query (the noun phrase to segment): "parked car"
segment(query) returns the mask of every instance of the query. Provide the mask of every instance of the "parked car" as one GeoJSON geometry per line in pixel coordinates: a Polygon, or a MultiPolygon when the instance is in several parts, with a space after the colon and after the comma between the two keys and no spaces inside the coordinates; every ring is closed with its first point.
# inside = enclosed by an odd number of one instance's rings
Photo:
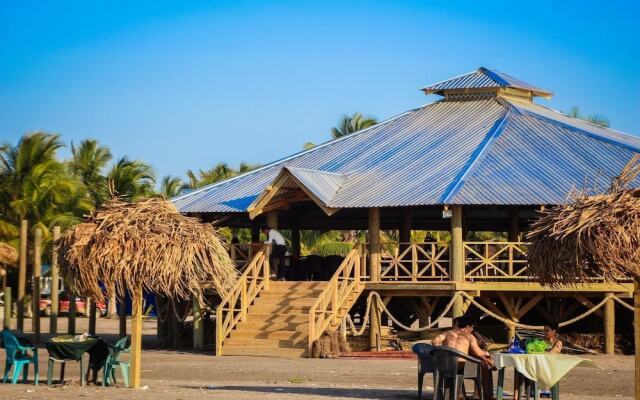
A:
{"type": "MultiPolygon", "coordinates": [[[[40,299],[39,304],[40,312],[45,316],[49,316],[51,313],[51,299],[49,294],[43,294],[40,299]]],[[[65,314],[69,312],[69,306],[70,302],[69,297],[64,291],[59,294],[59,303],[58,310],[59,314],[65,314]]],[[[76,315],[88,315],[89,311],[86,306],[85,298],[77,297],[75,298],[76,310],[76,315]]],[[[96,316],[107,316],[107,306],[102,302],[97,302],[96,307],[98,311],[96,316]]]]}

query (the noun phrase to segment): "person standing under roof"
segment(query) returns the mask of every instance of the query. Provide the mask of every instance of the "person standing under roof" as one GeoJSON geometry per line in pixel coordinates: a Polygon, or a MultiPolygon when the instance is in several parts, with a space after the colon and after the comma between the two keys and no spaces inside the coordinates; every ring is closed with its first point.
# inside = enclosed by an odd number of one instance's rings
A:
{"type": "Polygon", "coordinates": [[[272,249],[269,260],[272,271],[275,271],[276,278],[280,280],[285,280],[285,257],[287,250],[286,242],[282,234],[275,229],[265,227],[261,230],[269,238],[263,243],[272,245],[272,249]]]}

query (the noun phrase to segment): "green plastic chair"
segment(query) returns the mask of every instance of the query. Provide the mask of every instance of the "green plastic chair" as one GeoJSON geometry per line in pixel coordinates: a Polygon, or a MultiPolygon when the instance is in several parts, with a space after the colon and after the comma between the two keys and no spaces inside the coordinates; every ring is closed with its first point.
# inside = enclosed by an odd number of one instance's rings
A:
{"type": "Polygon", "coordinates": [[[35,385],[38,385],[38,352],[36,347],[25,343],[21,344],[16,336],[6,330],[3,330],[2,335],[4,345],[6,353],[5,371],[3,379],[3,383],[6,383],[8,378],[10,369],[14,368],[11,384],[16,384],[21,371],[23,374],[23,383],[27,382],[29,364],[34,363],[34,371],[35,377],[34,379],[35,385]],[[33,353],[30,356],[29,352],[33,353]]]}
{"type": "Polygon", "coordinates": [[[123,376],[125,387],[129,388],[129,362],[119,360],[120,353],[129,353],[130,349],[130,342],[128,336],[118,340],[115,345],[108,344],[109,355],[108,355],[103,369],[104,375],[102,383],[103,387],[116,383],[115,371],[116,367],[120,367],[121,372],[123,376]]]}

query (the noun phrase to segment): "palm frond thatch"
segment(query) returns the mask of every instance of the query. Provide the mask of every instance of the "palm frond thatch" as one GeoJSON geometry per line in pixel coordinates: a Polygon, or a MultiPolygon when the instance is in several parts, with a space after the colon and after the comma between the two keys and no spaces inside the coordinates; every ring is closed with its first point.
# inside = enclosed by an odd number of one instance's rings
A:
{"type": "Polygon", "coordinates": [[[540,218],[532,224],[532,231],[527,235],[532,244],[529,253],[529,269],[533,276],[541,283],[555,286],[576,284],[599,276],[614,282],[622,277],[640,277],[640,188],[630,188],[631,184],[637,177],[640,172],[640,156],[635,155],[625,167],[619,176],[613,179],[610,189],[604,194],[588,196],[583,192],[574,194],[571,202],[543,211],[540,218]]]}
{"type": "Polygon", "coordinates": [[[122,294],[127,290],[138,290],[143,289],[166,296],[185,299],[192,296],[201,297],[204,283],[211,283],[220,295],[225,295],[235,283],[237,275],[233,262],[228,255],[226,247],[211,226],[203,224],[195,219],[181,215],[171,203],[159,198],[152,198],[135,203],[126,203],[114,201],[97,211],[83,223],[66,233],[60,240],[60,262],[62,273],[73,291],[79,294],[102,300],[103,295],[98,282],[103,282],[108,295],[122,294]]]}
{"type": "Polygon", "coordinates": [[[17,264],[18,258],[18,251],[12,246],[6,243],[0,242],[0,264],[13,265],[17,264]]]}

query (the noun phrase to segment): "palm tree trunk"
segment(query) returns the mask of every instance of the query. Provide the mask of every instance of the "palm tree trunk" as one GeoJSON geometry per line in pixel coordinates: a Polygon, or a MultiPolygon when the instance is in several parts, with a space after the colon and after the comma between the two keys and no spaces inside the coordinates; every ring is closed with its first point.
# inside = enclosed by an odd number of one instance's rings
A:
{"type": "Polygon", "coordinates": [[[634,316],[635,358],[635,398],[640,400],[640,276],[636,276],[634,280],[634,316]]]}

